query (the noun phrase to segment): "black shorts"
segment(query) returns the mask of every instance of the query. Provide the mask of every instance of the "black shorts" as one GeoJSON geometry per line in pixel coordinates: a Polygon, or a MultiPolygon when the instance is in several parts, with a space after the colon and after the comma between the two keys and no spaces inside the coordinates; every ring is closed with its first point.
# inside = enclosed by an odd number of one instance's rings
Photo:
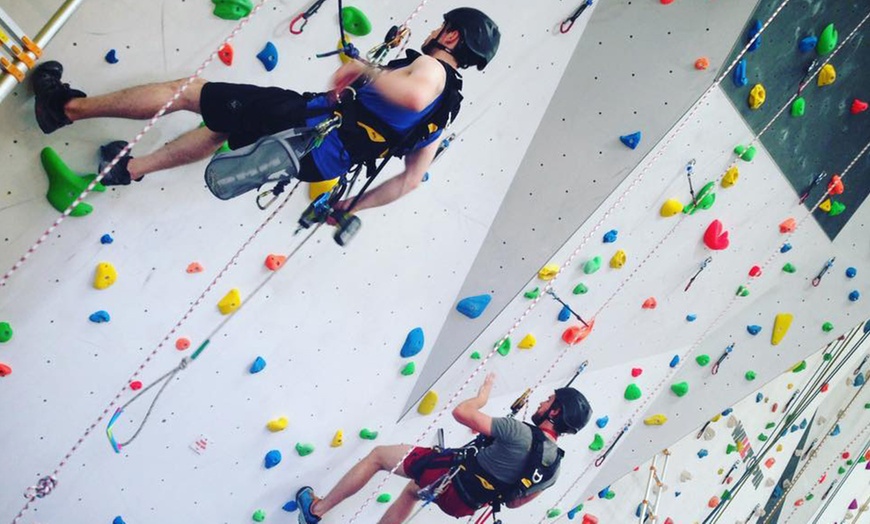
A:
{"type": "MultiPolygon", "coordinates": [[[[243,84],[208,82],[203,86],[200,97],[200,112],[206,127],[215,132],[228,134],[228,144],[231,149],[236,149],[252,144],[260,138],[291,128],[305,126],[307,102],[314,96],[276,87],[265,87],[243,84]]],[[[324,180],[310,154],[302,158],[299,178],[304,181],[320,181],[324,180]]]]}

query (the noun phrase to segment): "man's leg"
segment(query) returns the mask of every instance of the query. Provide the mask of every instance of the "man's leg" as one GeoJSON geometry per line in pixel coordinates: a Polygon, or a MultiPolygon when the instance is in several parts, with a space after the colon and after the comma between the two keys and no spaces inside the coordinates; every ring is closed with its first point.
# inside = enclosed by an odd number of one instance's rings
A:
{"type": "MultiPolygon", "coordinates": [[[[84,119],[102,117],[112,117],[134,119],[149,119],[163,106],[186,81],[186,79],[138,86],[99,96],[82,98],[73,98],[64,105],[64,111],[67,117],[73,122],[84,119]]],[[[182,110],[200,113],[200,94],[205,81],[201,79],[196,79],[187,87],[176,102],[168,109],[167,113],[182,110]]]]}
{"type": "Polygon", "coordinates": [[[379,524],[402,524],[410,515],[418,501],[417,493],[420,488],[414,481],[410,481],[406,486],[398,498],[393,503],[379,521],[379,524]]]}
{"type": "Polygon", "coordinates": [[[195,162],[210,157],[222,144],[227,138],[227,134],[213,132],[205,127],[200,127],[184,134],[148,155],[133,157],[126,166],[133,180],[139,180],[146,174],[195,162]]]}

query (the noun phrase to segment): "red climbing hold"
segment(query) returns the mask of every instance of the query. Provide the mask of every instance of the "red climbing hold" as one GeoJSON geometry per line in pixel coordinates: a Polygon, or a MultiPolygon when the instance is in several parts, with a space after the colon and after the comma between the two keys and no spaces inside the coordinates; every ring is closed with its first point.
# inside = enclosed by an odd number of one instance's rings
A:
{"type": "Polygon", "coordinates": [[[176,340],[175,346],[177,350],[181,351],[189,349],[191,342],[187,337],[181,337],[176,340]]]}
{"type": "MultiPolygon", "coordinates": [[[[583,517],[582,524],[598,524],[599,521],[597,517],[593,515],[586,513],[583,517]]],[[[667,1],[673,1],[671,0],[662,0],[663,4],[667,1]]]]}
{"type": "Polygon", "coordinates": [[[728,236],[728,232],[724,230],[723,224],[717,219],[710,224],[705,232],[703,239],[706,246],[713,250],[724,250],[729,246],[730,242],[728,236]]]}
{"type": "Polygon", "coordinates": [[[143,386],[142,382],[137,380],[130,383],[129,385],[131,389],[131,390],[136,391],[140,390],[143,386]]]}
{"type": "Polygon", "coordinates": [[[203,272],[204,268],[203,267],[200,263],[196,262],[191,262],[188,266],[186,270],[187,273],[191,274],[203,272]]]}
{"type": "Polygon", "coordinates": [[[868,102],[857,99],[854,99],[851,106],[851,114],[856,115],[865,111],[868,109],[868,102]]]}
{"type": "Polygon", "coordinates": [[[771,408],[771,411],[775,413],[777,412],[778,407],[778,403],[774,403],[771,408]]]}
{"type": "Polygon", "coordinates": [[[591,332],[594,326],[594,319],[584,326],[572,326],[568,328],[563,332],[562,337],[563,341],[570,345],[576,344],[584,340],[591,332]]]}
{"type": "Polygon", "coordinates": [[[270,271],[275,271],[282,267],[286,260],[286,256],[280,255],[271,254],[267,256],[265,261],[265,265],[270,271]]]}
{"type": "Polygon", "coordinates": [[[230,66],[232,65],[234,53],[233,47],[229,43],[225,43],[227,44],[222,45],[218,51],[219,58],[225,65],[230,66]]]}
{"type": "Polygon", "coordinates": [[[820,389],[821,392],[827,392],[829,389],[829,385],[826,381],[826,383],[823,383],[820,389]]]}
{"type": "Polygon", "coordinates": [[[669,517],[667,517],[664,522],[664,524],[674,524],[674,521],[669,517]]]}
{"type": "Polygon", "coordinates": [[[700,57],[695,61],[694,65],[695,69],[700,70],[705,70],[709,68],[710,64],[709,59],[706,57],[700,57]]]}
{"type": "Polygon", "coordinates": [[[10,366],[6,365],[7,364],[0,363],[0,377],[4,377],[10,374],[11,374],[12,370],[10,366]]]}
{"type": "Polygon", "coordinates": [[[845,189],[840,175],[832,175],[832,180],[828,183],[827,190],[830,195],[839,195],[843,193],[845,189]]]}
{"type": "Polygon", "coordinates": [[[631,376],[636,378],[636,377],[640,376],[643,372],[644,371],[640,368],[632,368],[631,372],[631,376]]]}
{"type": "Polygon", "coordinates": [[[759,277],[762,273],[762,269],[758,266],[756,265],[751,268],[749,272],[749,276],[754,278],[759,277]]]}
{"type": "Polygon", "coordinates": [[[850,454],[848,451],[844,451],[841,455],[841,456],[843,460],[847,460],[850,458],[850,454]]]}
{"type": "Polygon", "coordinates": [[[788,218],[779,225],[779,229],[782,234],[790,233],[794,231],[797,226],[795,218],[788,218]]]}
{"type": "Polygon", "coordinates": [[[672,3],[673,3],[674,0],[660,0],[661,4],[664,5],[668,5],[672,3]]]}
{"type": "Polygon", "coordinates": [[[657,306],[657,302],[655,298],[653,297],[649,297],[643,302],[642,307],[644,309],[655,309],[657,306]]]}

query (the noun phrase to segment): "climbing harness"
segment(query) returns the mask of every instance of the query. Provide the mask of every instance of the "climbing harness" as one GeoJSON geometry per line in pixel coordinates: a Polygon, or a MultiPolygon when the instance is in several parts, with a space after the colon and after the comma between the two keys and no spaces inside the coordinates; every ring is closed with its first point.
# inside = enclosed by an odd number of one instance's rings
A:
{"type": "Polygon", "coordinates": [[[817,275],[812,281],[812,287],[818,287],[821,282],[822,278],[828,273],[833,266],[836,257],[833,257],[826,262],[821,270],[817,275]]]}
{"type": "Polygon", "coordinates": [[[317,13],[317,12],[325,1],[326,0],[315,0],[307,10],[296,15],[291,21],[289,25],[289,32],[295,35],[301,35],[308,22],[308,19],[312,16],[317,13]],[[301,20],[301,24],[297,28],[296,26],[301,20]]]}
{"type": "Polygon", "coordinates": [[[593,4],[593,0],[584,0],[582,4],[577,8],[575,10],[572,15],[571,15],[561,22],[560,27],[560,31],[563,35],[569,32],[573,26],[576,20],[582,15],[585,10],[593,4]]]}
{"type": "Polygon", "coordinates": [[[619,441],[629,429],[631,423],[627,423],[621,430],[617,435],[616,439],[612,442],[604,452],[604,453],[597,458],[594,463],[595,467],[600,467],[615,447],[619,441]]]}
{"type": "Polygon", "coordinates": [[[801,194],[799,200],[799,204],[804,204],[809,197],[812,190],[822,182],[827,176],[827,172],[823,171],[818,174],[804,190],[801,194]]]}
{"type": "Polygon", "coordinates": [[[586,327],[588,328],[589,324],[565,302],[550,288],[545,292],[549,295],[566,309],[580,322],[586,327]]]}
{"type": "Polygon", "coordinates": [[[729,346],[726,347],[723,353],[717,360],[714,364],[711,369],[711,374],[715,375],[719,373],[718,372],[720,366],[729,355],[730,355],[734,348],[735,344],[733,341],[729,346]]]}
{"type": "Polygon", "coordinates": [[[684,292],[687,292],[698,277],[706,268],[713,260],[711,256],[708,256],[702,263],[696,273],[692,276],[684,289],[684,292]]]}

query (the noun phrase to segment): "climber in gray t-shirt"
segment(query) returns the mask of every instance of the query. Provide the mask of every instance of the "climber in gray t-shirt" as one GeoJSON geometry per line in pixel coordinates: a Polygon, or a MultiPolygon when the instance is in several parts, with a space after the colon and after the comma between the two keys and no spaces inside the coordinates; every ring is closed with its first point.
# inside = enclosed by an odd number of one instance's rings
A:
{"type": "MultiPolygon", "coordinates": [[[[525,424],[515,419],[509,418],[492,418],[491,435],[494,439],[493,444],[481,450],[477,456],[478,462],[485,470],[504,483],[514,483],[520,477],[533,442],[532,430],[525,424]]],[[[544,445],[543,465],[549,466],[556,460],[558,448],[554,440],[547,440],[544,445]]],[[[539,485],[537,491],[542,491],[555,483],[558,473],[558,469],[552,478],[539,485]]]]}

